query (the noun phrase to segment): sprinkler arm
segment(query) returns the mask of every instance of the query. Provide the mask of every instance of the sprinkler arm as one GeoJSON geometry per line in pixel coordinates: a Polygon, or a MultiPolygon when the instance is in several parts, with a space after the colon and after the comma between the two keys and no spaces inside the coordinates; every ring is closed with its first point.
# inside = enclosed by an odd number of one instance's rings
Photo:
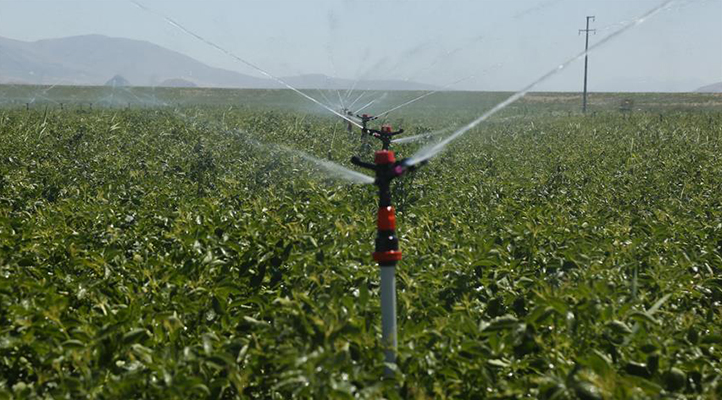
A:
{"type": "Polygon", "coordinates": [[[404,129],[401,129],[397,131],[393,132],[386,132],[379,130],[375,129],[363,128],[362,129],[363,132],[377,138],[381,138],[385,136],[392,137],[402,133],[404,133],[404,129]]]}
{"type": "Polygon", "coordinates": [[[389,150],[390,145],[393,137],[400,134],[404,132],[403,128],[397,131],[392,132],[390,126],[382,126],[381,130],[374,129],[370,129],[365,127],[362,128],[362,133],[367,134],[374,137],[378,139],[382,142],[383,146],[383,150],[389,150]]]}
{"type": "Polygon", "coordinates": [[[376,165],[371,163],[368,163],[363,161],[357,156],[353,156],[351,159],[351,163],[359,167],[366,169],[372,170],[376,171],[376,165]]]}
{"type": "Polygon", "coordinates": [[[376,185],[388,184],[391,180],[408,172],[413,172],[421,166],[426,164],[426,161],[415,165],[409,165],[409,158],[394,162],[391,168],[381,165],[362,161],[358,156],[353,156],[351,159],[351,163],[361,168],[371,170],[376,173],[376,185]]]}
{"type": "MultiPolygon", "coordinates": [[[[413,172],[421,166],[426,164],[428,162],[425,161],[415,165],[409,165],[409,157],[400,161],[395,162],[392,171],[392,175],[390,179],[400,176],[408,172],[413,172]]],[[[372,170],[378,172],[379,169],[377,164],[370,163],[362,161],[358,156],[353,156],[351,159],[351,163],[359,167],[366,169],[372,170]]]]}

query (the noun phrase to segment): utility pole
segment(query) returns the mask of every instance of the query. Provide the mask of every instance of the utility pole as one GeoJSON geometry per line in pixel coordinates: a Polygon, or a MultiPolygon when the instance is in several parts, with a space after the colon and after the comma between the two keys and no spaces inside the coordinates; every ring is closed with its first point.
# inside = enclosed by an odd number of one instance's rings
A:
{"type": "MultiPolygon", "coordinates": [[[[583,113],[586,113],[587,107],[587,87],[588,65],[588,54],[585,54],[584,75],[583,101],[582,109],[583,113]]],[[[583,31],[586,35],[585,53],[588,52],[589,44],[589,33],[591,32],[596,33],[596,29],[590,29],[590,20],[592,21],[596,20],[594,16],[586,16],[586,29],[580,29],[579,32],[580,35],[583,31]]]]}

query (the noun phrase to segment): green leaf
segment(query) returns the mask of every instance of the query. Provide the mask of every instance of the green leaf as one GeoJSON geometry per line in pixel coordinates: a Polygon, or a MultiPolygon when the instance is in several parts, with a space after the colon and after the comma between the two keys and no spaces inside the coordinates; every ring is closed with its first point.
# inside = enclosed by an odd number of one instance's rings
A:
{"type": "Polygon", "coordinates": [[[151,337],[150,333],[146,329],[142,328],[138,328],[133,330],[132,330],[123,335],[122,340],[124,344],[131,344],[141,342],[151,337]]]}

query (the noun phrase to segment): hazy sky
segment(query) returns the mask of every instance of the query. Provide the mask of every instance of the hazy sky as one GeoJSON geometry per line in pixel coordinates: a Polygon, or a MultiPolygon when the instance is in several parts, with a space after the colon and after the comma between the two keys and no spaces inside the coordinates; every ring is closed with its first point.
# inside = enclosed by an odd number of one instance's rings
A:
{"type": "MultiPolygon", "coordinates": [[[[619,25],[660,4],[662,0],[396,0],[374,1],[350,0],[291,0],[185,1],[137,0],[142,4],[169,16],[217,44],[275,74],[282,76],[317,73],[346,78],[408,79],[442,86],[471,74],[476,77],[455,87],[461,89],[492,90],[516,90],[584,48],[584,37],[577,33],[584,25],[586,15],[596,15],[597,35],[589,37],[591,43],[616,29],[619,25]]],[[[590,91],[688,91],[704,85],[722,81],[722,0],[685,0],[590,55],[590,91]]],[[[101,34],[149,41],[193,57],[210,65],[258,76],[255,72],[124,0],[0,0],[0,36],[23,40],[33,40],[85,34],[101,34]]],[[[583,66],[580,62],[539,88],[545,90],[577,90],[581,88],[583,66]]]]}

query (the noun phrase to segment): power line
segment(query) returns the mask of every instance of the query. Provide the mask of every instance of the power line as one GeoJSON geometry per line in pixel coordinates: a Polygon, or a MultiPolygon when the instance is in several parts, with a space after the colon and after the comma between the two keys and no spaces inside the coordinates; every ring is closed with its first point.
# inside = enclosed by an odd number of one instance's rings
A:
{"type": "Polygon", "coordinates": [[[595,21],[595,16],[586,16],[586,29],[580,29],[579,33],[580,35],[583,31],[586,35],[585,52],[584,77],[583,92],[583,100],[582,109],[583,113],[586,113],[587,107],[587,92],[588,70],[588,60],[589,38],[589,33],[592,32],[596,34],[596,29],[590,29],[590,20],[595,21]]]}

